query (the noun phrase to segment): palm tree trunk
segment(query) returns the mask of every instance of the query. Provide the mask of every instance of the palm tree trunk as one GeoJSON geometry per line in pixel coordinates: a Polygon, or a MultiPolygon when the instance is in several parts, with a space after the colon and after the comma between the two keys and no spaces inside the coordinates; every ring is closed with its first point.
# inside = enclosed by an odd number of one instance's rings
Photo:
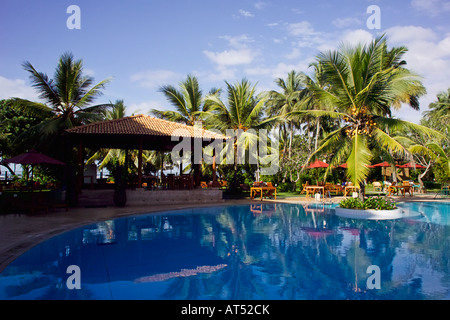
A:
{"type": "Polygon", "coordinates": [[[321,117],[317,118],[316,129],[315,142],[314,151],[316,151],[318,147],[318,143],[320,130],[320,118],[321,117]]]}
{"type": "Polygon", "coordinates": [[[419,186],[420,184],[419,191],[420,192],[422,192],[424,188],[424,184],[422,180],[422,179],[427,173],[431,167],[432,163],[432,161],[430,161],[425,170],[425,171],[418,176],[419,186]]]}
{"type": "Polygon", "coordinates": [[[289,126],[289,143],[288,158],[291,159],[292,151],[293,134],[293,123],[294,122],[290,121],[289,126]]]}

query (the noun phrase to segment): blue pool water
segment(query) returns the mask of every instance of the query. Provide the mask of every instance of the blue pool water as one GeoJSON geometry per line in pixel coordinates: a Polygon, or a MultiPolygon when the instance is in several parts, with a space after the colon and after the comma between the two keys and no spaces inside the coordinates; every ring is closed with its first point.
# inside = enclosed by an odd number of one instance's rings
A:
{"type": "Polygon", "coordinates": [[[212,207],[121,218],[94,224],[70,231],[39,244],[12,262],[0,275],[0,299],[244,299],[434,299],[450,299],[450,203],[422,203],[401,203],[403,209],[420,213],[419,216],[394,220],[368,220],[343,218],[335,215],[333,205],[264,204],[212,207]],[[68,266],[77,266],[80,270],[73,272],[68,266]],[[80,288],[68,289],[78,283],[80,288]]]}

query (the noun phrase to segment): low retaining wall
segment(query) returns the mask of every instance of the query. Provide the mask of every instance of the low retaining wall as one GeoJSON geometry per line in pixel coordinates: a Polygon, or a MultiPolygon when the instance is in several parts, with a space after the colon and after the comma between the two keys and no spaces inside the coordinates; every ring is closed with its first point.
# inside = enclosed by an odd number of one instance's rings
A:
{"type": "MultiPolygon", "coordinates": [[[[215,203],[223,201],[222,190],[216,189],[202,189],[180,190],[150,190],[138,189],[136,190],[127,190],[127,199],[126,206],[137,206],[169,204],[193,204],[197,203],[201,204],[210,203],[215,203]]],[[[79,197],[79,207],[96,207],[115,206],[113,200],[114,190],[83,190],[83,193],[79,197]]]]}

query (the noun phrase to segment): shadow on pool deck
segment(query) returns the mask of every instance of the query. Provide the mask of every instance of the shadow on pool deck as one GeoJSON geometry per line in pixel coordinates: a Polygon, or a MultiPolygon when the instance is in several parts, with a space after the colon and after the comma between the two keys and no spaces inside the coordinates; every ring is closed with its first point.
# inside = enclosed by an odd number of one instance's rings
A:
{"type": "MultiPolygon", "coordinates": [[[[115,207],[93,208],[72,208],[68,211],[63,210],[59,210],[55,212],[43,213],[39,212],[32,214],[6,214],[0,215],[0,273],[10,263],[16,258],[34,246],[51,237],[72,229],[97,222],[126,216],[191,208],[227,205],[240,204],[247,204],[261,202],[258,200],[252,200],[248,199],[218,201],[202,204],[188,204],[145,206],[131,206],[120,208],[115,207]]],[[[449,199],[433,199],[435,194],[428,194],[411,197],[390,197],[399,202],[406,201],[450,201],[449,199]]],[[[315,198],[295,197],[287,197],[287,198],[275,200],[271,199],[264,199],[263,202],[275,202],[294,203],[315,202],[315,198]]],[[[344,197],[332,197],[331,202],[339,202],[344,197]]]]}

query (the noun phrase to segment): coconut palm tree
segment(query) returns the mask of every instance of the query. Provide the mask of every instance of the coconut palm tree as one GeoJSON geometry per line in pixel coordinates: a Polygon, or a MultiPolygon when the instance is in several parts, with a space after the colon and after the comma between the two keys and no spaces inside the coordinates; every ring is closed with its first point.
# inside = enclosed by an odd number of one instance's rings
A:
{"type": "Polygon", "coordinates": [[[110,106],[110,104],[103,104],[91,106],[95,99],[101,95],[104,88],[111,79],[106,79],[94,85],[93,77],[83,75],[83,66],[82,59],[76,61],[72,53],[68,52],[61,55],[52,80],[44,72],[38,72],[34,66],[28,61],[23,64],[24,69],[29,73],[32,85],[39,92],[39,97],[43,102],[35,102],[19,98],[13,98],[13,106],[21,110],[26,114],[49,118],[31,129],[28,133],[19,137],[19,140],[30,138],[30,133],[33,138],[38,138],[38,145],[43,146],[49,145],[50,142],[61,135],[65,129],[95,121],[101,120],[103,116],[102,112],[110,106]]]}
{"type": "Polygon", "coordinates": [[[428,136],[440,133],[420,125],[398,119],[392,118],[391,108],[399,108],[403,102],[418,110],[418,97],[425,94],[426,90],[420,81],[420,77],[404,67],[406,63],[402,58],[407,49],[403,47],[388,49],[385,37],[381,36],[367,45],[360,44],[354,47],[350,47],[342,45],[339,50],[320,53],[316,60],[322,64],[324,75],[327,80],[328,85],[325,89],[311,83],[309,87],[316,99],[320,100],[323,104],[329,106],[334,111],[318,110],[300,111],[296,112],[317,116],[327,115],[341,120],[342,126],[328,135],[313,156],[324,152],[333,153],[331,164],[337,165],[345,161],[348,167],[347,175],[355,185],[362,184],[368,174],[373,148],[389,149],[393,152],[408,154],[408,150],[390,135],[388,131],[398,128],[406,128],[418,131],[428,136]]]}
{"type": "Polygon", "coordinates": [[[448,136],[450,127],[450,88],[445,92],[439,92],[437,95],[437,101],[433,102],[429,104],[429,110],[424,112],[424,120],[434,127],[439,128],[440,132],[441,131],[448,136]]]}
{"type": "MultiPolygon", "coordinates": [[[[204,100],[203,93],[199,85],[198,79],[192,75],[187,75],[186,79],[179,84],[179,89],[171,85],[165,85],[161,87],[159,91],[163,93],[168,101],[175,107],[176,111],[164,111],[153,109],[149,112],[154,116],[163,119],[188,125],[194,126],[196,122],[202,120],[202,113],[205,101],[204,100]]],[[[217,89],[211,89],[210,93],[212,94],[218,91],[217,89]]]]}
{"type": "Polygon", "coordinates": [[[231,84],[225,81],[227,88],[227,97],[226,102],[222,101],[217,94],[213,94],[206,97],[207,101],[207,107],[205,111],[208,116],[207,121],[212,128],[220,130],[222,132],[226,132],[226,130],[233,130],[237,133],[234,137],[233,150],[229,150],[223,149],[228,153],[233,152],[234,156],[233,162],[234,166],[234,185],[236,188],[237,182],[236,176],[238,168],[238,134],[241,143],[247,148],[252,144],[255,144],[257,137],[255,133],[248,130],[261,128],[262,124],[263,109],[265,104],[266,99],[256,97],[256,85],[252,85],[247,79],[243,79],[235,84],[231,84]]]}
{"type": "MultiPolygon", "coordinates": [[[[176,111],[164,111],[153,109],[150,112],[153,116],[167,120],[193,126],[204,119],[204,114],[205,100],[197,78],[192,75],[187,75],[186,79],[179,84],[180,90],[171,85],[165,85],[161,87],[159,91],[163,93],[168,101],[175,107],[176,111]]],[[[193,166],[194,177],[196,177],[195,184],[199,186],[199,176],[200,166],[198,164],[193,166]]],[[[194,152],[191,152],[191,164],[194,164],[194,152]]],[[[210,94],[216,94],[219,90],[215,89],[211,89],[210,94]]]]}
{"type": "MultiPolygon", "coordinates": [[[[293,111],[304,96],[303,91],[304,90],[305,76],[293,70],[288,73],[287,79],[278,78],[274,81],[282,90],[282,92],[272,91],[267,92],[267,101],[266,103],[268,116],[282,116],[287,127],[285,131],[289,136],[289,141],[287,145],[288,149],[287,155],[290,159],[292,152],[292,144],[294,132],[294,124],[299,121],[293,117],[286,117],[289,113],[293,111]]],[[[282,122],[279,127],[284,126],[282,122]]]]}
{"type": "MultiPolygon", "coordinates": [[[[109,164],[115,161],[122,166],[125,162],[125,154],[124,150],[116,149],[101,149],[96,152],[87,160],[86,164],[88,165],[94,163],[94,161],[102,159],[99,165],[99,169],[103,169],[105,167],[109,164]]],[[[116,103],[111,104],[112,108],[103,112],[104,116],[104,120],[112,120],[119,119],[125,117],[126,111],[126,107],[123,100],[116,100],[116,103]]]]}

